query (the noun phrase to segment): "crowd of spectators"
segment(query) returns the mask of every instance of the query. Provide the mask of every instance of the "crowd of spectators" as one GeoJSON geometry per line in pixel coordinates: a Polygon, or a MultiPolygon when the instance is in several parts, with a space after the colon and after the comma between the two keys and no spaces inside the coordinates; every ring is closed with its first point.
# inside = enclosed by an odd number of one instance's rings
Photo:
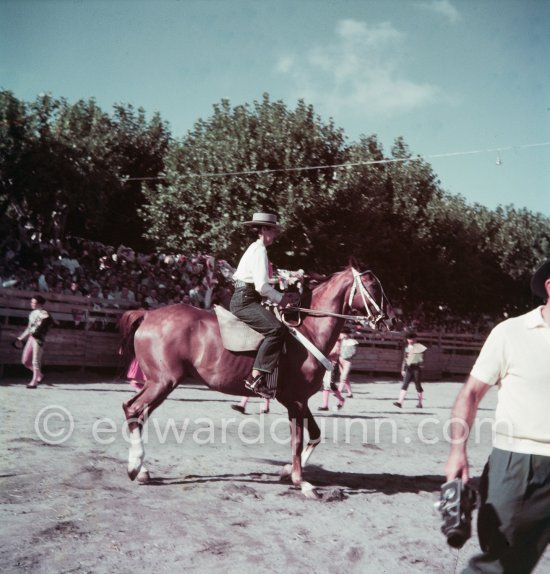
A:
{"type": "Polygon", "coordinates": [[[506,312],[499,316],[493,316],[492,314],[471,312],[457,315],[444,308],[439,308],[432,311],[418,310],[412,313],[404,314],[401,321],[407,326],[407,329],[416,332],[428,332],[444,334],[465,334],[484,335],[488,334],[497,323],[507,318],[506,312]]]}
{"type": "Polygon", "coordinates": [[[231,277],[234,271],[231,264],[208,255],[186,255],[142,254],[122,245],[117,248],[93,241],[73,237],[66,240],[63,245],[55,242],[25,242],[15,239],[5,241],[0,254],[0,283],[2,287],[18,288],[36,292],[92,297],[96,302],[103,301],[106,306],[119,305],[152,308],[175,303],[186,303],[207,309],[216,303],[228,307],[232,292],[231,277]]]}
{"type": "MultiPolygon", "coordinates": [[[[45,242],[20,237],[5,240],[0,246],[0,287],[11,287],[35,292],[90,297],[96,307],[132,307],[155,308],[168,304],[185,303],[207,309],[218,303],[228,309],[233,290],[232,277],[234,269],[227,261],[202,254],[188,256],[181,254],[143,254],[123,245],[116,248],[97,242],[75,237],[45,242]]],[[[505,318],[476,314],[457,316],[444,309],[428,312],[422,308],[408,314],[398,311],[401,322],[416,331],[447,333],[485,334],[499,321],[505,318]]],[[[296,272],[277,270],[276,279],[283,288],[294,282],[301,286],[304,271],[300,270],[296,272]]]]}

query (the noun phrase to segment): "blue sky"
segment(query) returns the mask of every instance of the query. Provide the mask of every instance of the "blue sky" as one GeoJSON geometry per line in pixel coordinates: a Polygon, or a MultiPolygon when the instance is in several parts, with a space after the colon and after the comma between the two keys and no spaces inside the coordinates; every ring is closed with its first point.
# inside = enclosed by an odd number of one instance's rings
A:
{"type": "Polygon", "coordinates": [[[0,87],[27,101],[44,92],[73,101],[94,97],[106,112],[115,101],[128,103],[159,113],[169,122],[176,137],[184,136],[196,120],[210,116],[213,104],[226,97],[235,105],[259,100],[264,92],[293,108],[300,97],[311,103],[325,122],[332,117],[352,142],[362,135],[377,134],[387,154],[395,137],[403,136],[414,154],[422,155],[431,163],[445,190],[490,207],[511,204],[550,215],[550,144],[550,129],[550,0],[37,0],[0,0],[0,87]]]}

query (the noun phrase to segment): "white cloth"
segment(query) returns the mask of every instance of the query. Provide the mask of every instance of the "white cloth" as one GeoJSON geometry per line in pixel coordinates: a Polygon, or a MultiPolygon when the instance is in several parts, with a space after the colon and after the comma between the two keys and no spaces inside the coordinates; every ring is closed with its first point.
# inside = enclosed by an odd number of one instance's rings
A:
{"type": "Polygon", "coordinates": [[[550,327],[542,318],[542,306],[525,314],[505,321],[496,326],[489,335],[471,372],[472,376],[489,385],[499,384],[498,402],[495,414],[495,431],[493,443],[496,448],[519,453],[550,456],[550,327]]]}
{"type": "Polygon", "coordinates": [[[340,354],[340,358],[344,360],[351,360],[355,355],[357,351],[358,342],[351,338],[346,338],[342,340],[340,354]]]}
{"type": "Polygon", "coordinates": [[[423,363],[423,354],[428,348],[420,343],[414,343],[406,346],[405,350],[404,361],[407,366],[419,365],[423,363]]]}
{"type": "Polygon", "coordinates": [[[279,303],[284,295],[274,289],[269,282],[269,263],[267,255],[267,250],[262,241],[259,239],[250,245],[243,255],[233,276],[234,279],[248,283],[254,284],[255,289],[261,296],[266,297],[275,303],[279,303]]]}

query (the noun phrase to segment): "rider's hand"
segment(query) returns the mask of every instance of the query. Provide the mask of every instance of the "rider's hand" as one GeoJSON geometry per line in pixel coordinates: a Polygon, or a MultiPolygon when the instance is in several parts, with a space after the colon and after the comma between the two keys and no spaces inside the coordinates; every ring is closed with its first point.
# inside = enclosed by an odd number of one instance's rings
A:
{"type": "Polygon", "coordinates": [[[300,297],[298,293],[290,292],[285,292],[282,299],[279,304],[279,306],[282,310],[288,307],[295,307],[299,305],[300,301],[300,297]]]}

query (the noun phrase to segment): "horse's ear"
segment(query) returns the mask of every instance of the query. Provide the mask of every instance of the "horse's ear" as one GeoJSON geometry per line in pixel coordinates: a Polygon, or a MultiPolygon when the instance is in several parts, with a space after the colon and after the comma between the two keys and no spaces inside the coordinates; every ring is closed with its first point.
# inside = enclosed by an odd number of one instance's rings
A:
{"type": "Polygon", "coordinates": [[[327,280],[327,275],[321,274],[315,272],[311,272],[304,275],[304,284],[307,288],[312,289],[321,283],[327,280]]]}

